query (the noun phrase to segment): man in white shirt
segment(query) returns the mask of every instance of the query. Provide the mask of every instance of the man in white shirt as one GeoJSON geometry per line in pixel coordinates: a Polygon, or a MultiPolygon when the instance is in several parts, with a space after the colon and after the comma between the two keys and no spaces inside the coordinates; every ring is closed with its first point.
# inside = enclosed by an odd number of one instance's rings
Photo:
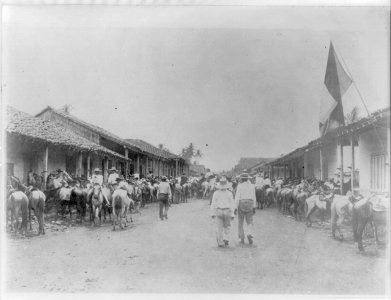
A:
{"type": "Polygon", "coordinates": [[[211,204],[211,214],[212,218],[216,220],[216,235],[218,247],[229,247],[229,240],[228,240],[230,229],[231,222],[234,218],[235,203],[233,197],[232,192],[228,190],[229,185],[227,179],[224,177],[222,177],[219,182],[217,186],[217,190],[214,192],[211,204]]]}
{"type": "Polygon", "coordinates": [[[117,178],[118,180],[119,176],[118,172],[115,167],[112,167],[109,171],[110,174],[108,178],[108,184],[111,185],[115,185],[117,182],[117,178]]]}
{"type": "Polygon", "coordinates": [[[169,202],[172,197],[171,189],[170,185],[167,181],[167,177],[163,176],[157,190],[157,194],[159,202],[159,216],[161,220],[168,219],[167,214],[169,206],[169,202]]]}
{"type": "Polygon", "coordinates": [[[263,181],[265,188],[267,188],[271,187],[271,182],[270,178],[266,175],[264,177],[264,181],[263,181]]]}
{"type": "Polygon", "coordinates": [[[262,188],[264,184],[264,180],[262,176],[258,173],[256,176],[255,181],[255,187],[258,189],[262,189],[262,188]]]}
{"type": "Polygon", "coordinates": [[[246,219],[247,229],[247,237],[250,245],[253,244],[253,215],[255,214],[256,202],[255,187],[250,181],[250,177],[248,173],[243,173],[240,177],[241,182],[238,186],[236,191],[235,200],[235,206],[236,208],[235,213],[238,212],[238,235],[243,245],[245,236],[243,227],[244,219],[246,219]]]}
{"type": "Polygon", "coordinates": [[[101,171],[99,168],[95,168],[94,170],[94,174],[93,174],[90,179],[91,185],[90,191],[89,189],[88,193],[87,198],[89,202],[91,201],[92,191],[93,191],[92,187],[95,185],[103,186],[103,176],[101,175],[101,171]]]}
{"type": "Polygon", "coordinates": [[[101,186],[103,185],[103,176],[101,174],[101,170],[99,168],[95,168],[97,169],[94,169],[94,173],[91,177],[91,185],[93,185],[97,184],[101,186]]]}

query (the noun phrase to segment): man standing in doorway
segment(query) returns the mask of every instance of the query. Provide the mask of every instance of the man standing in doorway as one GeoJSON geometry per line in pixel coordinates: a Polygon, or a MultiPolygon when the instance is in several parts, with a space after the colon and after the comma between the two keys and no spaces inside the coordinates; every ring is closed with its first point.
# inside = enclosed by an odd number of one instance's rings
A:
{"type": "Polygon", "coordinates": [[[235,204],[236,208],[235,210],[235,214],[238,213],[238,233],[242,244],[244,244],[245,237],[243,225],[245,219],[246,219],[247,229],[247,237],[250,245],[254,244],[253,243],[253,215],[255,214],[256,202],[255,187],[250,181],[251,178],[249,174],[245,173],[240,175],[240,179],[241,183],[237,187],[235,198],[235,204]]]}

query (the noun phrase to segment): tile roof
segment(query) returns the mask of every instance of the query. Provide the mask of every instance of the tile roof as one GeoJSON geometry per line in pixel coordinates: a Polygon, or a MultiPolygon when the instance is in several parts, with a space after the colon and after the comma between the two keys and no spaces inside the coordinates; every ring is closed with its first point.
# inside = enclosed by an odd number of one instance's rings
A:
{"type": "Polygon", "coordinates": [[[51,121],[45,120],[41,118],[32,116],[7,105],[6,113],[7,111],[7,123],[6,132],[11,136],[20,136],[27,139],[35,140],[54,145],[59,146],[98,153],[100,153],[119,158],[126,159],[125,157],[119,154],[78,135],[74,133],[61,124],[51,121]]]}
{"type": "Polygon", "coordinates": [[[151,144],[140,139],[126,139],[124,140],[134,144],[138,147],[143,151],[149,153],[150,153],[158,157],[160,157],[168,159],[181,159],[180,157],[167,151],[154,146],[151,144]]]}
{"type": "Polygon", "coordinates": [[[323,143],[326,143],[336,138],[346,136],[353,133],[368,129],[373,126],[385,122],[386,126],[390,126],[390,107],[388,107],[383,109],[377,110],[367,117],[362,118],[356,122],[335,129],[329,132],[325,136],[317,138],[311,141],[306,145],[298,148],[283,156],[269,163],[269,165],[275,164],[282,163],[290,159],[298,157],[305,154],[306,149],[316,149],[321,147],[323,143]]]}
{"type": "Polygon", "coordinates": [[[90,130],[98,134],[107,139],[115,142],[123,146],[127,146],[131,149],[138,151],[142,151],[136,146],[138,145],[131,143],[133,142],[126,141],[120,137],[100,127],[84,121],[60,109],[53,109],[52,107],[48,106],[48,107],[39,113],[38,112],[37,116],[41,115],[44,111],[50,110],[59,115],[76,123],[81,125],[90,130]]]}

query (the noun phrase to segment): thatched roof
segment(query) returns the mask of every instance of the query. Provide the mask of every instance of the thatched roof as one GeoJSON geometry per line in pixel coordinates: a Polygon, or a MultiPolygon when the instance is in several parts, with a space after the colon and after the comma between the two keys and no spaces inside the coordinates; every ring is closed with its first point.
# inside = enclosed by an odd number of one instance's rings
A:
{"type": "Polygon", "coordinates": [[[7,106],[7,124],[6,131],[9,136],[18,136],[28,140],[38,141],[40,142],[62,147],[70,148],[81,151],[85,151],[99,153],[117,158],[126,159],[125,157],[102,146],[92,142],[74,133],[61,124],[35,117],[9,106],[7,106]]]}

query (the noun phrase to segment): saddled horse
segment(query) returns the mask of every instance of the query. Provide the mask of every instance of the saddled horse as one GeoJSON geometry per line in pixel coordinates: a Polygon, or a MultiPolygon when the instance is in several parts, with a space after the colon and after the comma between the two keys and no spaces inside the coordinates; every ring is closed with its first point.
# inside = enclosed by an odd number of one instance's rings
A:
{"type": "Polygon", "coordinates": [[[183,197],[184,199],[183,192],[183,188],[179,183],[175,183],[175,187],[173,201],[174,203],[178,204],[182,202],[183,202],[183,197]]]}
{"type": "Polygon", "coordinates": [[[352,213],[353,205],[353,201],[352,203],[353,198],[351,194],[346,196],[338,195],[334,195],[331,205],[330,209],[331,211],[331,224],[332,234],[333,238],[336,238],[335,234],[336,230],[338,230],[341,241],[342,239],[343,241],[344,237],[340,229],[340,227],[346,217],[352,213]]]}
{"type": "Polygon", "coordinates": [[[330,208],[333,196],[333,194],[332,194],[328,196],[324,197],[318,194],[314,195],[313,195],[306,199],[305,206],[305,215],[306,223],[307,227],[312,225],[311,216],[317,209],[320,210],[321,214],[321,220],[323,223],[324,219],[324,213],[330,208]]]}
{"type": "Polygon", "coordinates": [[[389,211],[389,197],[377,197],[373,195],[357,202],[353,205],[352,214],[352,222],[354,239],[358,244],[358,248],[361,252],[365,249],[363,247],[362,236],[363,232],[367,224],[370,223],[374,231],[375,239],[377,244],[379,244],[378,236],[377,231],[379,225],[387,226],[387,218],[389,211]]]}
{"type": "Polygon", "coordinates": [[[37,174],[32,172],[29,172],[27,177],[27,185],[29,186],[33,186],[35,188],[42,190],[43,178],[37,174]]]}
{"type": "Polygon", "coordinates": [[[92,219],[95,226],[96,224],[96,218],[99,218],[99,225],[101,225],[101,212],[103,207],[103,203],[105,199],[103,194],[102,192],[102,188],[101,186],[96,184],[92,187],[92,191],[90,207],[90,222],[92,219]]]}
{"type": "Polygon", "coordinates": [[[118,221],[120,225],[120,228],[123,229],[124,227],[123,228],[122,218],[125,217],[125,227],[128,227],[127,226],[127,214],[129,210],[130,212],[130,207],[134,204],[134,200],[130,199],[126,190],[119,188],[114,191],[112,196],[113,218],[113,230],[115,231],[116,222],[118,221]]]}
{"type": "MultiPolygon", "coordinates": [[[[76,186],[71,189],[70,200],[70,205],[75,205],[80,218],[80,223],[82,224],[86,214],[87,208],[87,188],[83,188],[78,186],[76,186]]],[[[72,220],[71,208],[70,211],[70,219],[72,220]]]]}
{"type": "Polygon", "coordinates": [[[26,235],[27,232],[27,219],[29,200],[27,196],[24,192],[20,191],[14,189],[10,186],[7,199],[7,209],[10,213],[11,227],[13,224],[13,220],[15,217],[15,223],[14,228],[15,234],[18,230],[26,235]],[[22,216],[22,223],[19,229],[19,215],[20,211],[22,216]]]}
{"type": "Polygon", "coordinates": [[[201,185],[202,187],[203,192],[202,199],[207,199],[209,195],[210,190],[210,186],[208,182],[209,181],[203,181],[201,185]]]}
{"type": "Polygon", "coordinates": [[[34,189],[33,190],[32,187],[29,189],[28,196],[29,202],[28,206],[29,210],[29,216],[30,230],[32,230],[31,217],[31,210],[34,210],[34,213],[38,221],[39,226],[38,230],[38,234],[39,236],[42,232],[43,236],[45,234],[44,221],[44,214],[46,197],[44,193],[42,191],[34,189]]]}
{"type": "Polygon", "coordinates": [[[152,202],[152,194],[151,187],[147,184],[149,183],[143,183],[141,187],[142,197],[142,202],[141,206],[144,207],[146,203],[148,203],[152,202]]]}

